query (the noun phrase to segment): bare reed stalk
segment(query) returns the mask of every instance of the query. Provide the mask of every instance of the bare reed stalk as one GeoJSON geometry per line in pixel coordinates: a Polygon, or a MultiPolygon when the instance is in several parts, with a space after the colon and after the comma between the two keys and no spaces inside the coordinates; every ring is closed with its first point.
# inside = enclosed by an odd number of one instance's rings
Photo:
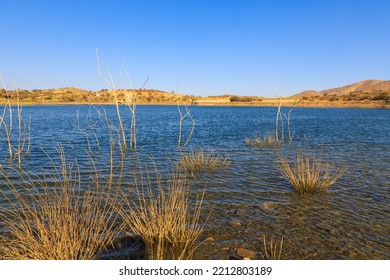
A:
{"type": "Polygon", "coordinates": [[[263,238],[262,247],[260,253],[262,259],[267,260],[281,260],[282,256],[283,242],[283,236],[281,239],[279,243],[275,242],[271,237],[271,240],[267,242],[266,236],[264,235],[263,234],[263,238]]]}
{"type": "MultiPolygon", "coordinates": [[[[137,94],[136,92],[135,96],[133,91],[131,91],[130,102],[128,105],[129,109],[131,113],[130,137],[129,144],[130,150],[132,150],[136,151],[137,149],[137,143],[136,116],[136,104],[137,94]]],[[[129,75],[125,67],[125,66],[123,62],[122,64],[121,77],[123,72],[124,73],[130,85],[131,89],[133,89],[133,86],[129,75]]],[[[141,91],[145,87],[149,79],[149,76],[145,81],[141,88],[141,91]]],[[[125,93],[125,90],[123,82],[122,83],[122,88],[125,93]]]]}
{"type": "Polygon", "coordinates": [[[191,209],[189,190],[185,178],[179,174],[171,175],[167,180],[163,180],[155,167],[153,177],[146,170],[146,178],[140,178],[136,187],[136,196],[134,200],[129,199],[129,195],[125,195],[125,205],[128,207],[123,209],[122,213],[122,217],[127,226],[145,242],[149,259],[158,260],[176,260],[191,259],[197,247],[197,241],[203,229],[199,222],[203,198],[203,195],[197,198],[195,205],[191,209]]]}
{"type": "MultiPolygon", "coordinates": [[[[278,143],[279,141],[279,134],[278,130],[279,126],[279,117],[281,114],[281,97],[280,99],[280,103],[279,101],[278,109],[276,117],[276,121],[275,134],[275,142],[278,143]]],[[[282,139],[283,137],[283,131],[282,133],[282,139]]]]}
{"type": "Polygon", "coordinates": [[[21,174],[23,181],[18,185],[9,182],[9,191],[1,189],[0,193],[11,206],[0,209],[0,216],[6,228],[6,232],[0,236],[0,258],[16,260],[30,259],[41,260],[57,260],[96,259],[100,253],[110,247],[119,230],[115,225],[117,218],[117,212],[114,206],[117,195],[113,195],[114,190],[109,184],[105,186],[96,183],[86,186],[82,184],[79,171],[74,169],[67,163],[62,149],[59,150],[62,163],[60,167],[54,166],[56,174],[51,174],[49,178],[41,177],[36,179],[25,173],[21,174]]]}
{"type": "Polygon", "coordinates": [[[114,97],[114,102],[116,107],[116,111],[120,128],[118,136],[119,136],[118,141],[121,147],[125,150],[127,149],[127,145],[126,136],[123,124],[122,118],[120,113],[119,104],[117,98],[117,94],[115,89],[115,85],[110,71],[103,61],[100,58],[98,53],[98,49],[96,49],[97,62],[98,66],[98,73],[102,80],[106,82],[106,83],[111,89],[113,93],[114,97]],[[108,74],[108,79],[102,74],[101,69],[101,65],[103,66],[105,70],[108,74]]]}
{"type": "Polygon", "coordinates": [[[287,121],[287,128],[289,140],[290,145],[291,144],[293,140],[293,136],[290,129],[290,119],[291,113],[293,109],[290,109],[287,114],[287,115],[284,113],[282,113],[285,118],[287,121]]]}
{"type": "Polygon", "coordinates": [[[210,151],[206,154],[204,150],[197,150],[187,153],[182,153],[179,158],[177,165],[178,168],[183,168],[185,173],[192,173],[193,175],[198,172],[205,172],[203,171],[215,172],[216,170],[227,169],[229,168],[232,162],[226,158],[216,155],[210,151]]]}
{"type": "Polygon", "coordinates": [[[136,131],[136,105],[135,101],[136,97],[134,99],[133,93],[131,93],[131,104],[128,104],[132,117],[131,118],[130,137],[130,141],[129,145],[131,150],[137,150],[136,131]]]}
{"type": "MultiPolygon", "coordinates": [[[[98,125],[98,121],[93,122],[90,107],[88,113],[88,114],[84,123],[85,127],[81,125],[80,124],[80,118],[79,111],[76,112],[77,124],[77,128],[85,137],[87,144],[88,152],[91,156],[92,155],[94,154],[94,150],[92,147],[92,143],[93,139],[96,144],[97,151],[100,152],[101,148],[100,141],[97,135],[95,130],[97,125],[98,125]]],[[[98,112],[99,113],[101,112],[95,107],[94,107],[98,112]]],[[[99,116],[100,118],[100,113],[99,116]]]]}
{"type": "Polygon", "coordinates": [[[190,140],[193,134],[195,126],[195,122],[191,115],[187,105],[184,105],[185,110],[185,114],[183,114],[181,109],[179,105],[177,105],[177,106],[179,113],[180,118],[179,119],[179,128],[178,141],[178,145],[177,145],[179,152],[182,148],[186,147],[190,140]],[[181,145],[182,135],[182,131],[183,121],[188,117],[190,120],[192,125],[191,130],[188,136],[186,141],[183,146],[181,145]]]}
{"type": "Polygon", "coordinates": [[[86,122],[87,128],[89,128],[91,132],[92,133],[95,140],[95,142],[97,146],[98,151],[102,150],[101,149],[100,142],[97,135],[95,131],[95,128],[97,124],[95,121],[95,124],[92,120],[91,111],[89,110],[88,116],[86,122]]]}
{"type": "Polygon", "coordinates": [[[318,192],[323,193],[339,179],[346,171],[346,167],[337,168],[323,162],[321,155],[317,158],[309,156],[307,152],[298,149],[296,157],[296,161],[293,163],[289,163],[288,159],[282,157],[281,160],[279,169],[283,175],[290,183],[297,192],[302,194],[318,192]]]}
{"type": "Polygon", "coordinates": [[[16,140],[12,137],[13,133],[13,114],[11,100],[13,96],[8,94],[4,81],[0,72],[0,78],[3,84],[6,91],[7,97],[7,101],[4,107],[3,113],[0,118],[0,128],[3,127],[4,132],[0,132],[0,136],[6,140],[8,148],[9,158],[13,160],[17,159],[19,168],[21,168],[22,157],[27,155],[30,151],[30,132],[31,116],[27,124],[24,118],[22,112],[22,106],[21,104],[18,90],[16,90],[16,99],[17,121],[16,140]]]}
{"type": "Polygon", "coordinates": [[[290,129],[290,118],[291,110],[286,114],[281,111],[282,100],[280,97],[280,101],[277,110],[275,121],[275,133],[268,133],[262,136],[256,135],[253,139],[245,137],[245,141],[246,145],[250,146],[263,147],[277,147],[285,143],[285,129],[284,118],[287,122],[287,131],[289,139],[289,143],[292,144],[293,136],[290,129]],[[280,126],[281,132],[278,131],[280,126]],[[279,126],[279,122],[281,123],[279,126]]]}

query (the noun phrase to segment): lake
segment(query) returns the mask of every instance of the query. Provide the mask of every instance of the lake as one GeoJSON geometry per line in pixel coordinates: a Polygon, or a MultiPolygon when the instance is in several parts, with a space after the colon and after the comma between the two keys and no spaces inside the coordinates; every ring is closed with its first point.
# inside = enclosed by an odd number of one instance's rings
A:
{"type": "MultiPolygon", "coordinates": [[[[276,107],[210,107],[196,106],[190,108],[192,116],[196,123],[193,135],[185,150],[203,149],[228,158],[232,163],[228,170],[200,175],[187,179],[192,193],[198,194],[205,190],[204,209],[208,219],[205,225],[203,238],[205,242],[201,244],[195,257],[202,259],[228,259],[236,248],[260,249],[263,234],[277,241],[284,237],[283,256],[287,259],[390,259],[390,110],[376,109],[294,108],[291,114],[291,130],[293,134],[293,143],[276,148],[258,148],[245,145],[245,138],[275,131],[276,107]],[[280,156],[294,156],[297,147],[320,153],[325,161],[338,166],[348,166],[347,172],[324,194],[298,195],[277,169],[280,156]]],[[[107,125],[97,111],[102,115],[104,107],[107,116],[116,124],[115,106],[81,106],[23,106],[23,116],[31,116],[31,151],[22,161],[22,168],[41,175],[51,168],[50,156],[56,162],[57,146],[61,143],[68,158],[77,158],[81,172],[87,173],[91,166],[85,151],[87,134],[95,157],[107,161],[110,155],[107,125]],[[95,134],[99,142],[95,142],[95,134]]],[[[137,146],[141,161],[150,162],[152,158],[163,175],[170,170],[172,161],[178,158],[177,144],[179,125],[179,114],[176,106],[137,106],[137,146]]],[[[127,135],[130,128],[130,112],[127,106],[120,106],[127,135]]],[[[1,139],[0,147],[2,152],[1,164],[6,168],[15,164],[6,160],[7,150],[5,141],[1,139]]],[[[186,119],[183,123],[183,143],[192,124],[186,119]]],[[[133,167],[130,163],[125,172],[131,173],[133,167]]],[[[5,207],[6,201],[0,199],[0,207],[5,207]]],[[[101,165],[102,174],[109,172],[101,165]]],[[[10,180],[17,180],[16,176],[9,175],[10,180]]],[[[281,108],[286,114],[290,108],[281,108]]]]}

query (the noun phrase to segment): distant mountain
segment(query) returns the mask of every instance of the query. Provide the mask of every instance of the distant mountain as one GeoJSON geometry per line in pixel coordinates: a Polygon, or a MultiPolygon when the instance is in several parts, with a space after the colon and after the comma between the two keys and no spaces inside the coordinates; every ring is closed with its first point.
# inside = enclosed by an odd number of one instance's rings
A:
{"type": "Polygon", "coordinates": [[[365,80],[356,83],[336,88],[329,89],[320,91],[310,90],[306,90],[292,96],[291,97],[297,98],[308,97],[312,97],[319,96],[317,97],[329,96],[340,96],[347,95],[351,93],[367,92],[390,91],[390,80],[365,80]]]}

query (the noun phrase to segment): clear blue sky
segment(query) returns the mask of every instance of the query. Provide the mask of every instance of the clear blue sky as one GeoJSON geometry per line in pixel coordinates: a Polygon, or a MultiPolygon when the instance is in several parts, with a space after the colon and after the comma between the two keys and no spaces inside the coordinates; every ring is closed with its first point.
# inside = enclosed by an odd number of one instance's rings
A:
{"type": "Polygon", "coordinates": [[[233,0],[131,1],[86,1],[0,0],[0,70],[9,88],[17,87],[26,89],[66,87],[71,86],[92,90],[108,88],[98,75],[95,51],[96,47],[114,76],[117,87],[121,87],[119,75],[123,58],[134,85],[138,89],[149,75],[148,88],[174,91],[178,84],[180,92],[197,95],[208,95],[231,94],[269,96],[290,95],[306,89],[320,90],[344,85],[367,79],[390,79],[390,1],[360,0],[330,1],[233,0]]]}

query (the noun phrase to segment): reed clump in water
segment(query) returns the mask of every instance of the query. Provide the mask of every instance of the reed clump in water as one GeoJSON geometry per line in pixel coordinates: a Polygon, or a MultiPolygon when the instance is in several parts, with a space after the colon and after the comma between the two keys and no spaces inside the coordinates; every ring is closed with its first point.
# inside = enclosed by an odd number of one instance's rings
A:
{"type": "Polygon", "coordinates": [[[215,155],[212,151],[206,152],[203,150],[196,150],[186,153],[181,153],[177,163],[177,168],[183,168],[185,173],[191,173],[193,174],[203,172],[214,172],[218,170],[223,170],[229,168],[232,162],[226,158],[219,155],[215,155]]]}
{"type": "Polygon", "coordinates": [[[284,177],[288,180],[293,187],[295,191],[301,194],[320,192],[321,193],[325,192],[331,186],[345,173],[347,168],[345,166],[338,168],[322,161],[322,156],[317,157],[310,156],[305,150],[298,150],[296,156],[296,161],[292,163],[289,162],[287,158],[282,157],[281,159],[279,168],[284,177]]]}
{"type": "Polygon", "coordinates": [[[263,236],[263,240],[260,252],[260,255],[261,259],[266,260],[282,260],[282,256],[283,244],[284,239],[283,236],[279,242],[279,243],[274,241],[272,238],[267,242],[266,236],[264,234],[263,236]]]}
{"type": "Polygon", "coordinates": [[[245,141],[246,145],[250,146],[254,146],[259,148],[266,147],[277,147],[283,144],[283,142],[279,140],[278,141],[273,133],[269,133],[267,134],[266,134],[262,137],[258,135],[255,135],[253,139],[249,138],[245,138],[245,141]]]}
{"type": "Polygon", "coordinates": [[[154,260],[176,260],[191,259],[197,247],[197,242],[203,228],[199,221],[202,206],[203,194],[197,198],[191,208],[189,191],[185,178],[179,174],[171,175],[167,180],[163,180],[155,167],[153,176],[147,172],[144,178],[139,179],[136,188],[136,195],[133,200],[126,196],[126,202],[122,212],[122,217],[128,228],[141,238],[146,245],[148,258],[154,260]]]}
{"type": "Polygon", "coordinates": [[[17,185],[9,182],[10,186],[8,190],[1,190],[0,194],[9,202],[10,206],[1,208],[0,215],[5,230],[0,236],[0,259],[21,260],[25,259],[46,260],[88,260],[97,259],[100,253],[110,247],[121,227],[115,227],[118,216],[114,206],[116,197],[110,184],[103,186],[96,182],[87,187],[81,186],[80,172],[72,170],[71,166],[66,163],[64,155],[61,151],[62,168],[54,168],[58,175],[50,175],[50,178],[33,178],[26,174],[21,183],[17,185]]]}

